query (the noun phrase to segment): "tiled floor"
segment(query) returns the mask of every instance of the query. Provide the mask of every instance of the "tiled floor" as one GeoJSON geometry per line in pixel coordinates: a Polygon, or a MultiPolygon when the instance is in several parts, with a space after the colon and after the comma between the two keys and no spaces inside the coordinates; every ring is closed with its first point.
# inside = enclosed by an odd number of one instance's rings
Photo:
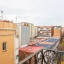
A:
{"type": "Polygon", "coordinates": [[[61,64],[64,64],[64,61],[61,61],[61,64]]]}

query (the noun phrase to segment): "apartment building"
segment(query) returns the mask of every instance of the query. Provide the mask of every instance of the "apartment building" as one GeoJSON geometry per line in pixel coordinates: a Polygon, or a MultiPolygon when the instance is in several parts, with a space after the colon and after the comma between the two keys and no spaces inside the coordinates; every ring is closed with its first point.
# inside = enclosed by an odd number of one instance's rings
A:
{"type": "Polygon", "coordinates": [[[31,27],[30,28],[30,38],[34,38],[35,34],[35,29],[34,24],[26,22],[22,22],[22,25],[27,26],[31,27]]]}
{"type": "Polygon", "coordinates": [[[36,38],[38,35],[37,30],[38,32],[38,28],[39,27],[35,26],[35,32],[34,30],[35,34],[34,32],[36,38]]]}
{"type": "Polygon", "coordinates": [[[30,27],[29,26],[25,26],[20,23],[18,26],[19,30],[18,29],[19,41],[19,47],[26,46],[29,44],[30,40],[30,27]],[[26,43],[27,43],[27,44],[26,45],[26,43]]]}
{"type": "MultiPolygon", "coordinates": [[[[26,25],[22,25],[20,22],[18,25],[19,31],[18,29],[19,41],[19,49],[23,47],[24,47],[28,46],[30,42],[30,27],[26,25]]],[[[20,49],[19,51],[19,61],[21,61],[24,57],[26,54],[27,53],[24,54],[20,49]],[[24,55],[24,56],[23,57],[23,55],[24,55]]],[[[28,48],[29,47],[27,47],[27,48],[28,48]]]]}
{"type": "Polygon", "coordinates": [[[64,27],[62,27],[62,34],[64,34],[64,27]]]}
{"type": "Polygon", "coordinates": [[[53,37],[61,37],[62,31],[62,30],[61,26],[54,26],[53,35],[53,37]]]}
{"type": "Polygon", "coordinates": [[[35,30],[34,24],[30,23],[28,24],[30,27],[30,38],[34,38],[35,33],[34,28],[35,30]]]}
{"type": "Polygon", "coordinates": [[[51,26],[38,26],[38,30],[37,28],[38,32],[37,31],[38,35],[38,36],[45,37],[52,37],[53,35],[53,27],[51,26]]]}
{"type": "Polygon", "coordinates": [[[16,50],[16,45],[15,45],[16,43],[18,47],[18,44],[16,40],[16,34],[15,36],[16,28],[16,24],[11,22],[7,20],[3,20],[5,21],[0,21],[0,64],[16,64],[18,62],[18,58],[17,60],[16,55],[19,53],[17,51],[19,50],[16,50]],[[17,53],[16,54],[16,52],[17,52],[17,53]]]}

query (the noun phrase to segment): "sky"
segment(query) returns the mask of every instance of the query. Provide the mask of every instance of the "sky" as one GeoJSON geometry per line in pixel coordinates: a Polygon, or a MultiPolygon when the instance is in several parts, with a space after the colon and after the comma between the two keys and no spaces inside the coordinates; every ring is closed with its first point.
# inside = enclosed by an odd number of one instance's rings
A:
{"type": "MultiPolygon", "coordinates": [[[[56,25],[64,26],[64,0],[0,0],[0,11],[1,11],[2,9],[3,13],[4,19],[10,20],[14,20],[12,21],[16,22],[16,19],[15,19],[17,16],[17,23],[22,22],[27,22],[32,23],[36,26],[44,26],[42,25],[46,26],[44,25],[48,26],[47,25],[51,26],[56,25]]],[[[0,12],[0,16],[1,16],[1,12],[0,12]]],[[[0,18],[1,20],[1,17],[0,18]]]]}

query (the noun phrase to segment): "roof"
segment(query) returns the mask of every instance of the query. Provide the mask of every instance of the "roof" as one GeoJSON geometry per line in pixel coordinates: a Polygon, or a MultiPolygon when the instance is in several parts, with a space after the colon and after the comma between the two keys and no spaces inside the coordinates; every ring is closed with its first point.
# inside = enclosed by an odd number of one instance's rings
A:
{"type": "Polygon", "coordinates": [[[57,43],[58,39],[59,38],[49,38],[45,40],[40,41],[42,42],[37,42],[37,43],[33,45],[35,46],[43,46],[48,49],[49,49],[54,45],[57,43]]]}
{"type": "Polygon", "coordinates": [[[51,42],[38,42],[41,44],[49,44],[53,45],[55,43],[51,42]]]}
{"type": "Polygon", "coordinates": [[[50,38],[46,39],[43,43],[42,41],[43,41],[42,39],[41,41],[36,43],[32,42],[31,41],[32,44],[27,47],[20,48],[19,50],[30,53],[34,53],[41,49],[41,48],[45,49],[49,49],[53,47],[57,42],[59,39],[57,38],[50,38]]]}
{"type": "Polygon", "coordinates": [[[55,43],[59,40],[56,38],[48,38],[46,42],[51,42],[55,43]]]}
{"type": "Polygon", "coordinates": [[[52,26],[55,27],[61,28],[61,26],[52,26]]]}
{"type": "Polygon", "coordinates": [[[52,28],[54,26],[36,26],[34,27],[43,28],[52,28]]]}
{"type": "Polygon", "coordinates": [[[43,47],[36,46],[38,47],[34,46],[28,46],[24,47],[19,49],[19,50],[29,53],[34,53],[41,49],[42,47],[44,49],[45,47],[43,45],[43,47]]]}
{"type": "Polygon", "coordinates": [[[39,41],[44,41],[48,38],[35,38],[32,42],[31,40],[29,45],[32,45],[38,42],[38,41],[41,42],[39,41]]]}
{"type": "Polygon", "coordinates": [[[46,47],[44,48],[49,49],[50,49],[52,45],[48,44],[34,44],[34,46],[46,47]]]}

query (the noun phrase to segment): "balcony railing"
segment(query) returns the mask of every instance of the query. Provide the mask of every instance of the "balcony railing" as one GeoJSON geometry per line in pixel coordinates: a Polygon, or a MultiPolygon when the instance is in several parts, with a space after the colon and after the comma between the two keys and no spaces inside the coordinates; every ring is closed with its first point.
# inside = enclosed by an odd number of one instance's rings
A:
{"type": "Polygon", "coordinates": [[[64,51],[53,50],[49,49],[41,49],[37,51],[37,52],[32,54],[23,60],[18,63],[19,64],[61,64],[61,60],[62,60],[64,55],[64,51]],[[31,60],[34,59],[33,61],[31,60]]]}

